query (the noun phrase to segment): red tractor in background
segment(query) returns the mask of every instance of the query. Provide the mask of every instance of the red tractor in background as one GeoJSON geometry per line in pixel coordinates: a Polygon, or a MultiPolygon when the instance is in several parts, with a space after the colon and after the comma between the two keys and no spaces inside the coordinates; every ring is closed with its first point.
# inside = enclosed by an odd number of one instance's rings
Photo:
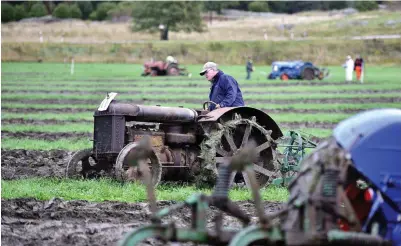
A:
{"type": "Polygon", "coordinates": [[[167,61],[153,61],[145,62],[144,66],[144,70],[142,74],[142,76],[149,76],[147,75],[156,76],[185,76],[189,75],[186,70],[185,68],[180,68],[178,62],[174,57],[170,56],[168,56],[166,60],[167,61]]]}

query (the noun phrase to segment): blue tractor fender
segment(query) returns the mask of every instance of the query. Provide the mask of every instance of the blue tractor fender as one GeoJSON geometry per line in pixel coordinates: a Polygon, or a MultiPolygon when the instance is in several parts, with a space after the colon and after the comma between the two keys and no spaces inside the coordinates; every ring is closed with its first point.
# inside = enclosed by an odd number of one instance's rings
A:
{"type": "Polygon", "coordinates": [[[379,211],[385,215],[387,225],[387,229],[385,237],[392,240],[397,245],[401,245],[401,211],[401,109],[377,109],[360,113],[348,119],[341,122],[333,131],[333,135],[340,146],[349,152],[355,168],[373,187],[380,191],[375,198],[374,204],[370,213],[369,220],[379,211]]]}

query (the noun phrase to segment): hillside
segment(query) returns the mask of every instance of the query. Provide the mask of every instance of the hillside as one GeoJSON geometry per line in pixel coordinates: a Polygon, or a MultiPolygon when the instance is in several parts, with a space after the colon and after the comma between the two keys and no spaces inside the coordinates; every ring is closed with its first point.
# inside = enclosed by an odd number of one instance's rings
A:
{"type": "MultiPolygon", "coordinates": [[[[269,14],[262,17],[247,17],[234,20],[216,21],[205,23],[208,27],[206,32],[200,33],[171,32],[169,36],[171,41],[237,41],[260,40],[310,39],[331,38],[348,38],[357,36],[401,34],[401,11],[393,11],[382,10],[350,14],[344,11],[316,12],[305,12],[293,15],[283,14],[269,14]]],[[[92,43],[112,42],[125,43],[123,42],[155,41],[159,40],[159,34],[135,33],[130,32],[131,22],[120,23],[73,20],[65,20],[51,23],[31,22],[14,22],[2,24],[2,42],[39,42],[39,33],[42,32],[44,42],[92,43]]]]}

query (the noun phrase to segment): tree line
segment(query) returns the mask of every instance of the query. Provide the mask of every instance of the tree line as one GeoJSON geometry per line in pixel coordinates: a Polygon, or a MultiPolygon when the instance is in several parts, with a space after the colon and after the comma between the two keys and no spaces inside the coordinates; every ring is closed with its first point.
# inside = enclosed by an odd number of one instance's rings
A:
{"type": "MultiPolygon", "coordinates": [[[[134,2],[116,1],[111,2],[95,1],[45,1],[41,2],[31,1],[2,1],[1,5],[2,13],[2,22],[18,21],[25,18],[51,15],[58,18],[73,18],[87,20],[109,20],[117,17],[134,15],[139,11],[143,11],[145,6],[156,11],[146,11],[149,15],[156,16],[158,11],[164,11],[175,15],[174,2],[142,2],[138,1],[134,2]],[[163,8],[163,10],[157,10],[157,8],[163,8]]],[[[317,10],[327,10],[342,9],[350,7],[356,8],[360,11],[365,11],[377,9],[378,5],[382,1],[220,1],[206,1],[202,2],[182,2],[186,7],[187,3],[193,5],[194,10],[202,12],[214,11],[218,13],[227,8],[247,11],[260,12],[286,13],[290,14],[304,11],[317,10]]]]}

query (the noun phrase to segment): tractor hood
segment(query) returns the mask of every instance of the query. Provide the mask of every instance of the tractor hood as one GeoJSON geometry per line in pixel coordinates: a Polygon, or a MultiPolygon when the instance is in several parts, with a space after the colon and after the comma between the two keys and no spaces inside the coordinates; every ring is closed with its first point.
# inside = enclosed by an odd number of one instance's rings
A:
{"type": "Polygon", "coordinates": [[[305,63],[302,61],[277,61],[272,63],[272,66],[276,65],[282,67],[282,66],[287,67],[292,67],[301,66],[305,63]]]}
{"type": "MultiPolygon", "coordinates": [[[[350,153],[356,169],[378,187],[389,197],[396,197],[397,192],[400,192],[401,186],[401,110],[397,109],[378,109],[361,113],[341,122],[334,130],[333,135],[339,144],[350,153]]],[[[401,209],[401,205],[398,203],[399,209],[401,209]]]]}

